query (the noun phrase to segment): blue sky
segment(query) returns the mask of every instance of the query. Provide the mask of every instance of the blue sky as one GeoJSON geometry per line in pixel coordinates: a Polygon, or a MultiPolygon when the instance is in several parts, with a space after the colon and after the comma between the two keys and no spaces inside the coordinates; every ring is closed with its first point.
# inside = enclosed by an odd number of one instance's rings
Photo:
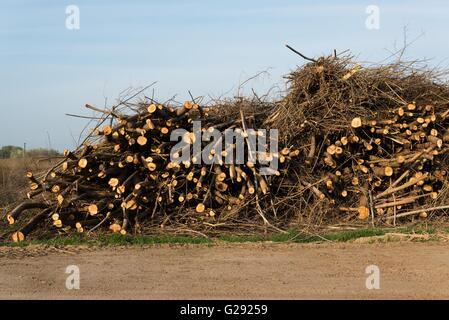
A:
{"type": "Polygon", "coordinates": [[[379,61],[389,56],[389,52],[402,45],[405,26],[410,40],[420,37],[409,47],[406,56],[410,58],[429,58],[433,65],[448,66],[449,1],[443,1],[252,1],[79,1],[40,1],[0,0],[0,123],[0,145],[27,143],[28,147],[47,147],[50,135],[51,146],[60,150],[73,148],[86,121],[68,117],[64,113],[91,115],[90,111],[83,107],[86,102],[103,107],[106,98],[111,105],[123,90],[131,86],[138,87],[157,81],[154,95],[162,100],[177,94],[180,101],[186,98],[190,89],[194,95],[233,95],[242,81],[261,71],[269,69],[271,75],[260,78],[247,84],[245,88],[263,92],[274,84],[283,85],[282,75],[304,62],[283,47],[286,42],[311,57],[349,49],[363,61],[379,61]],[[66,5],[77,5],[80,10],[80,30],[69,30],[65,27],[66,5]],[[370,30],[365,27],[367,5],[377,5],[380,10],[380,30],[370,30]]]}

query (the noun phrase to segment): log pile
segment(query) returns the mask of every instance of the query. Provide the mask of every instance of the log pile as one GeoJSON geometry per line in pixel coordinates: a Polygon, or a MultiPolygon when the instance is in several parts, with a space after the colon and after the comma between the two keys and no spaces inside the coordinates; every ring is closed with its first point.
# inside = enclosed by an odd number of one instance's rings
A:
{"type": "MultiPolygon", "coordinates": [[[[239,207],[246,206],[269,194],[272,182],[281,176],[282,167],[286,167],[290,160],[299,155],[299,151],[286,147],[275,154],[266,153],[266,157],[278,157],[281,167],[273,173],[273,177],[260,173],[258,162],[251,158],[249,135],[266,134],[261,131],[250,131],[249,128],[257,128],[258,121],[253,114],[246,116],[245,111],[252,104],[241,100],[236,102],[239,116],[223,122],[224,117],[217,111],[214,116],[214,108],[200,106],[195,102],[187,101],[181,106],[174,107],[153,102],[126,105],[136,111],[128,114],[107,110],[101,110],[89,105],[85,106],[103,113],[102,125],[96,128],[90,140],[74,151],[65,150],[63,160],[39,179],[31,172],[27,173],[30,189],[27,195],[28,199],[5,216],[9,224],[14,225],[24,211],[31,209],[41,210],[11,236],[14,241],[23,241],[29,233],[39,226],[62,232],[76,231],[80,233],[92,231],[102,227],[124,235],[130,231],[138,232],[141,224],[150,221],[157,221],[162,228],[171,219],[200,220],[211,223],[218,219],[226,221],[226,215],[240,211],[239,207]],[[226,147],[224,140],[203,141],[201,134],[214,130],[232,129],[241,139],[236,138],[233,144],[226,147]],[[185,133],[180,137],[187,147],[172,154],[174,146],[180,141],[172,141],[171,134],[175,129],[184,129],[185,133]],[[237,156],[236,146],[239,142],[245,157],[242,162],[235,161],[237,156]],[[202,127],[200,132],[193,132],[192,122],[200,119],[202,127]],[[201,153],[195,153],[194,145],[195,140],[200,139],[201,153]],[[197,164],[198,157],[209,158],[211,164],[197,164]],[[173,161],[186,152],[191,155],[182,161],[173,161]]],[[[258,110],[267,112],[271,105],[258,103],[258,110]]],[[[268,223],[261,209],[259,215],[268,223]]]]}
{"type": "Polygon", "coordinates": [[[418,62],[406,63],[396,62],[390,65],[365,68],[353,63],[351,57],[332,57],[321,58],[287,75],[290,86],[289,91],[277,110],[266,121],[267,125],[287,128],[283,132],[284,142],[291,142],[297,147],[306,151],[295,169],[302,184],[313,186],[310,190],[316,201],[326,201],[330,213],[341,221],[353,217],[377,223],[382,222],[395,224],[398,218],[407,217],[424,219],[435,211],[448,209],[449,129],[449,88],[439,74],[417,66],[418,62]]]}
{"type": "MultiPolygon", "coordinates": [[[[352,57],[341,57],[336,55],[312,61],[287,75],[288,90],[280,100],[262,101],[258,96],[202,105],[193,99],[181,105],[160,104],[152,99],[134,103],[128,101],[121,103],[122,107],[103,110],[87,105],[91,109],[101,112],[101,119],[94,132],[77,150],[64,152],[64,160],[40,177],[29,172],[30,189],[28,199],[5,215],[12,228],[25,210],[37,209],[30,220],[14,230],[11,237],[15,241],[23,241],[33,230],[42,229],[63,233],[75,231],[82,233],[108,229],[122,234],[139,232],[143,225],[160,228],[179,223],[188,230],[219,230],[230,222],[245,226],[250,221],[276,228],[302,224],[309,226],[339,222],[351,223],[392,224],[418,219],[429,219],[438,212],[442,217],[449,207],[449,86],[440,78],[444,75],[412,63],[396,62],[382,66],[363,67],[353,62],[352,57]],[[241,136],[246,155],[243,164],[227,163],[218,160],[209,165],[194,164],[199,155],[192,148],[197,138],[191,124],[196,120],[202,121],[201,133],[231,128],[241,136]],[[280,130],[279,151],[261,156],[278,159],[279,167],[273,175],[266,176],[261,173],[259,164],[251,158],[251,146],[248,142],[248,128],[280,130]],[[191,154],[187,160],[175,163],[169,156],[176,142],[170,140],[171,132],[181,128],[188,131],[182,138],[191,154]]],[[[221,150],[219,156],[233,155],[234,143],[230,149],[221,150]]],[[[205,157],[215,160],[216,150],[208,148],[205,157]]]]}
{"type": "MultiPolygon", "coordinates": [[[[379,120],[356,117],[351,120],[351,130],[349,134],[334,135],[324,140],[322,145],[324,150],[320,163],[327,168],[327,173],[320,184],[335,203],[345,203],[345,198],[358,199],[358,204],[353,207],[340,206],[339,210],[347,212],[357,212],[359,219],[366,219],[372,215],[393,218],[403,215],[403,211],[436,200],[441,192],[447,184],[447,165],[444,161],[449,153],[449,131],[440,125],[447,120],[448,112],[436,113],[433,105],[418,105],[411,103],[390,112],[390,117],[379,120]]],[[[428,213],[424,211],[420,213],[420,218],[426,218],[428,213]]]]}

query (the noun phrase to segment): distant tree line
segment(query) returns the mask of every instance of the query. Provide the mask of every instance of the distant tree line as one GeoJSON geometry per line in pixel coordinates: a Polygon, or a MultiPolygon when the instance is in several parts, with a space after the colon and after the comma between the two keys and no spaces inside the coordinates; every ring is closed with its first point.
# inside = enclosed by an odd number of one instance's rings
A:
{"type": "Polygon", "coordinates": [[[38,148],[27,150],[24,155],[24,150],[22,147],[14,146],[8,145],[10,146],[3,146],[0,150],[0,159],[15,158],[20,158],[25,156],[30,157],[36,158],[43,157],[51,157],[61,155],[57,150],[45,148],[38,148]]]}

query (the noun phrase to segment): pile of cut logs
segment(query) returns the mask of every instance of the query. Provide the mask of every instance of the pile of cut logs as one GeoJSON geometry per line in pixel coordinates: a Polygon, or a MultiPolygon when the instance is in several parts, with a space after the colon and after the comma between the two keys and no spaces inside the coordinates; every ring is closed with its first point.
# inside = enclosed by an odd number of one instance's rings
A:
{"type": "MultiPolygon", "coordinates": [[[[267,157],[279,157],[280,167],[272,177],[260,173],[258,164],[249,157],[248,129],[254,125],[254,117],[245,117],[242,110],[238,118],[221,124],[220,118],[209,114],[211,110],[188,100],[182,106],[172,107],[155,103],[140,103],[132,110],[138,110],[129,116],[115,111],[101,110],[107,116],[92,134],[97,137],[96,142],[85,143],[75,151],[65,151],[63,160],[41,177],[35,177],[31,171],[26,174],[31,185],[27,200],[8,213],[6,217],[9,224],[14,225],[24,211],[31,209],[40,209],[31,219],[12,234],[13,241],[23,241],[29,233],[39,226],[62,233],[74,230],[81,233],[107,227],[112,231],[124,234],[130,231],[137,231],[143,221],[162,221],[161,227],[174,215],[185,216],[187,211],[212,223],[219,217],[221,211],[232,210],[270,192],[270,181],[281,175],[282,168],[293,158],[299,156],[299,151],[284,147],[276,154],[267,153],[267,157]],[[202,155],[194,154],[193,146],[196,136],[192,129],[193,120],[202,120],[201,132],[231,128],[243,137],[245,159],[243,164],[226,163],[219,159],[208,165],[195,164],[195,158],[202,155]],[[183,162],[172,160],[181,154],[170,156],[173,146],[179,142],[170,140],[173,129],[186,129],[186,134],[181,138],[188,146],[190,157],[183,162]]],[[[214,145],[206,156],[211,160],[219,149],[214,145]]],[[[232,150],[223,149],[220,155],[224,157],[232,150]]],[[[99,110],[92,106],[86,105],[90,109],[99,110]]],[[[231,144],[231,148],[236,148],[236,144],[231,144]]]]}
{"type": "Polygon", "coordinates": [[[81,233],[104,229],[123,234],[140,232],[144,225],[163,227],[179,222],[192,231],[198,226],[216,230],[231,220],[235,225],[252,219],[274,227],[290,227],[292,223],[321,224],[335,218],[375,224],[396,224],[396,220],[425,219],[440,210],[449,210],[449,88],[432,70],[416,69],[411,65],[399,62],[389,65],[364,68],[354,64],[351,57],[340,57],[336,54],[316,60],[301,56],[311,62],[288,75],[289,88],[284,97],[268,102],[260,97],[215,101],[207,108],[193,98],[181,105],[160,104],[151,99],[135,103],[130,100],[119,103],[122,107],[104,111],[88,105],[85,106],[103,114],[94,132],[75,151],[65,151],[63,160],[43,175],[27,174],[30,184],[28,199],[6,214],[6,220],[12,227],[12,240],[21,242],[35,229],[65,233],[75,231],[81,233]],[[257,162],[251,140],[255,136],[270,140],[266,135],[268,129],[279,129],[279,146],[275,152],[256,150],[257,162]],[[223,133],[230,128],[241,138],[223,148],[202,139],[202,134],[212,134],[216,129],[223,133]],[[275,158],[280,166],[268,175],[262,170],[261,159],[269,162],[275,158]],[[178,128],[186,131],[179,138],[187,145],[173,154],[173,149],[179,143],[170,138],[178,128]],[[31,220],[17,222],[23,212],[32,209],[31,220]],[[236,161],[237,149],[243,149],[244,161],[236,161]],[[201,129],[194,129],[196,120],[201,121],[201,129]],[[198,162],[198,158],[210,160],[209,164],[198,162]],[[199,140],[201,152],[196,148],[199,140]]]}
{"type": "MultiPolygon", "coordinates": [[[[437,199],[440,192],[448,188],[448,170],[446,160],[449,153],[449,110],[436,114],[433,104],[421,105],[413,102],[396,109],[376,120],[354,117],[348,127],[348,131],[326,137],[323,142],[323,152],[317,161],[327,173],[315,186],[321,194],[322,199],[327,197],[344,212],[354,212],[361,219],[384,217],[388,221],[405,216],[418,215],[425,219],[431,210],[446,208],[441,207],[418,210],[412,209],[424,204],[428,204],[437,199]]],[[[315,150],[316,137],[312,137],[310,150],[315,150]]],[[[308,163],[312,163],[316,160],[309,156],[308,163]]]]}

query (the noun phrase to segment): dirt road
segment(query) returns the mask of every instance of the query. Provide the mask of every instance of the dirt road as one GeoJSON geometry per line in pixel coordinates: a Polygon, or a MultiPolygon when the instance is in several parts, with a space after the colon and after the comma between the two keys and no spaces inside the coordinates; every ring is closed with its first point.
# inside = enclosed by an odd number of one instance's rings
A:
{"type": "Polygon", "coordinates": [[[449,298],[449,244],[428,242],[424,243],[348,244],[315,244],[311,245],[273,244],[199,245],[163,245],[144,247],[118,247],[100,248],[66,247],[62,249],[52,248],[0,248],[0,299],[48,299],[242,299],[331,299],[422,298],[426,299],[449,298]],[[67,290],[66,285],[66,269],[67,265],[77,265],[80,271],[80,289],[67,290]],[[365,268],[370,265],[377,265],[380,271],[380,289],[367,290],[365,268]]]}

